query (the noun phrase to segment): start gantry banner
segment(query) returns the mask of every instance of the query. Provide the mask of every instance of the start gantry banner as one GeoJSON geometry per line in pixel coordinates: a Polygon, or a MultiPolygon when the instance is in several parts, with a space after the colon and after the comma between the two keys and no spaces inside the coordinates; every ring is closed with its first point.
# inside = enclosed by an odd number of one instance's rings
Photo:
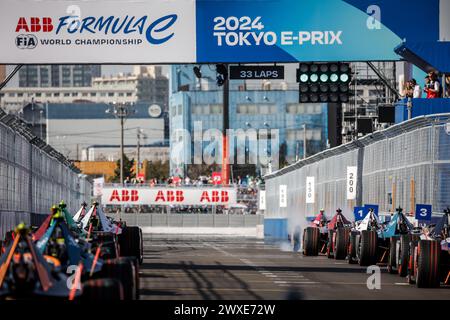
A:
{"type": "Polygon", "coordinates": [[[5,63],[142,63],[194,62],[196,58],[196,17],[194,1],[178,0],[122,1],[118,0],[74,1],[52,0],[37,1],[33,0],[0,0],[0,37],[3,44],[0,53],[0,62],[5,63]]]}
{"type": "Polygon", "coordinates": [[[237,204],[237,192],[236,188],[211,188],[187,187],[171,188],[173,187],[160,188],[156,187],[152,188],[123,188],[105,187],[102,192],[102,204],[105,205],[193,205],[197,206],[208,205],[216,205],[231,206],[237,204]]]}
{"type": "Polygon", "coordinates": [[[146,63],[277,62],[399,60],[394,49],[404,41],[413,42],[427,42],[448,41],[450,37],[448,14],[443,13],[449,0],[412,0],[406,1],[384,0],[186,0],[89,0],[77,1],[55,0],[0,0],[0,63],[8,64],[31,63],[124,63],[133,64],[146,63]]]}

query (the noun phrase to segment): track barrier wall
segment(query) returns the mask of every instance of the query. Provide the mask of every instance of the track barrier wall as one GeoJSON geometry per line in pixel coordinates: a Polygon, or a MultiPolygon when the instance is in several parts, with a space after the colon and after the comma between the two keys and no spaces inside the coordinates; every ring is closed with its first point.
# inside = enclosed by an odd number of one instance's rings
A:
{"type": "Polygon", "coordinates": [[[141,227],[159,227],[182,228],[256,228],[257,225],[262,225],[264,222],[264,216],[260,215],[214,214],[181,214],[175,213],[173,214],[123,214],[119,216],[111,215],[113,217],[124,220],[129,225],[137,225],[141,227]]]}
{"type": "Polygon", "coordinates": [[[50,211],[51,206],[64,200],[70,212],[75,212],[83,201],[90,201],[92,185],[66,158],[40,139],[32,134],[25,123],[15,116],[7,115],[0,109],[0,238],[2,240],[6,232],[12,229],[21,222],[31,225],[39,224],[50,211]]]}
{"type": "Polygon", "coordinates": [[[367,204],[377,204],[381,213],[393,212],[396,207],[401,206],[406,212],[413,213],[416,204],[431,204],[435,213],[442,212],[450,203],[450,114],[439,114],[441,115],[422,116],[374,133],[344,145],[330,149],[266,176],[266,203],[265,220],[287,220],[286,231],[273,233],[269,230],[265,230],[265,237],[280,240],[287,240],[286,234],[292,234],[298,226],[302,231],[307,225],[307,218],[317,215],[320,209],[324,209],[329,220],[334,214],[337,208],[341,208],[345,216],[354,221],[353,207],[367,204]],[[347,167],[357,166],[356,199],[347,201],[347,167]],[[306,177],[315,177],[314,203],[306,203],[306,177]],[[286,186],[287,206],[280,207],[280,189],[282,185],[286,186]]]}

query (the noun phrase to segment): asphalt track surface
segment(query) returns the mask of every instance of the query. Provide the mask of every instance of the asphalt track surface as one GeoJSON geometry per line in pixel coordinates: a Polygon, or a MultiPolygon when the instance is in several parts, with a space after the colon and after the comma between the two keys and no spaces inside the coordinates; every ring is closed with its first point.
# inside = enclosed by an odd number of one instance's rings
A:
{"type": "Polygon", "coordinates": [[[273,245],[267,245],[261,240],[249,238],[181,235],[144,235],[144,262],[140,270],[141,284],[141,300],[234,300],[339,299],[385,300],[396,299],[443,299],[450,300],[450,285],[439,289],[419,289],[412,285],[406,284],[406,280],[396,275],[388,274],[385,267],[381,267],[381,290],[368,290],[367,285],[368,276],[367,268],[349,264],[345,261],[330,260],[323,256],[315,257],[304,257],[299,253],[292,252],[273,245]]]}

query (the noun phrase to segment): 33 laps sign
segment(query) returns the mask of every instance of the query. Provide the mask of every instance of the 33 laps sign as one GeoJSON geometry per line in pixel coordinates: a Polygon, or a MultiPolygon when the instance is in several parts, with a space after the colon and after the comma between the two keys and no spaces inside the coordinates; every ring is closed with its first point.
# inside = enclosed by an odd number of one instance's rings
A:
{"type": "Polygon", "coordinates": [[[420,221],[431,221],[432,211],[432,205],[420,204],[416,204],[415,218],[420,221]]]}
{"type": "Polygon", "coordinates": [[[276,80],[284,80],[284,66],[230,66],[230,78],[234,80],[259,80],[263,79],[276,80]]]}

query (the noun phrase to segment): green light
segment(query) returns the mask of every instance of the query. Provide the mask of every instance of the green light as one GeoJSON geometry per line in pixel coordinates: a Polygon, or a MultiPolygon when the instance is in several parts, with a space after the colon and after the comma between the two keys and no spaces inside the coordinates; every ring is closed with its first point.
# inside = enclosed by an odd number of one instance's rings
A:
{"type": "Polygon", "coordinates": [[[317,82],[319,80],[319,76],[316,74],[312,74],[310,77],[311,82],[317,82]]]}
{"type": "Polygon", "coordinates": [[[341,82],[348,82],[349,80],[349,78],[348,74],[342,74],[340,77],[341,82]]]}
{"type": "Polygon", "coordinates": [[[337,82],[339,79],[338,75],[336,74],[332,74],[330,77],[331,82],[337,82]]]}
{"type": "Polygon", "coordinates": [[[320,81],[323,82],[327,82],[329,78],[327,74],[322,74],[320,77],[320,81]]]}
{"type": "Polygon", "coordinates": [[[300,77],[300,81],[303,82],[307,82],[309,77],[308,76],[307,74],[302,74],[300,77]]]}

